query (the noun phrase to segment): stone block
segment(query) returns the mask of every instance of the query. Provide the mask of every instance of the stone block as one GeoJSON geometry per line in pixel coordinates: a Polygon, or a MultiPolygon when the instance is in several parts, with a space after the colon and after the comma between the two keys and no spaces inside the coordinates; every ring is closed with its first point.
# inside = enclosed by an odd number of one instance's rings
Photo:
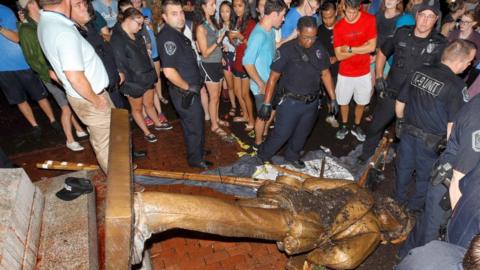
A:
{"type": "Polygon", "coordinates": [[[44,197],[40,189],[34,186],[23,169],[0,169],[0,210],[0,269],[6,269],[10,270],[19,269],[34,269],[38,250],[38,243],[41,226],[41,215],[43,211],[44,203],[44,197]]]}
{"type": "Polygon", "coordinates": [[[37,269],[53,270],[56,269],[98,269],[98,248],[96,222],[95,207],[95,193],[85,194],[71,201],[63,201],[56,197],[55,193],[63,188],[66,177],[77,177],[90,178],[91,173],[84,171],[72,173],[34,183],[42,187],[45,195],[45,208],[43,214],[43,219],[39,253],[37,264],[37,269]]]}

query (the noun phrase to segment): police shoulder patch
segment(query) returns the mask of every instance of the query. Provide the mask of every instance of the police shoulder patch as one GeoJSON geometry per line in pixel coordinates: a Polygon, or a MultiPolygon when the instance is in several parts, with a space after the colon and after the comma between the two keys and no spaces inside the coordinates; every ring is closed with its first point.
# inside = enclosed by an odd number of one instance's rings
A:
{"type": "Polygon", "coordinates": [[[167,55],[172,56],[174,54],[175,54],[177,48],[176,44],[172,41],[166,41],[164,44],[164,49],[167,55]]]}
{"type": "Polygon", "coordinates": [[[480,152],[480,130],[479,130],[472,132],[472,149],[476,152],[480,152]]]}
{"type": "Polygon", "coordinates": [[[275,62],[279,60],[281,58],[280,51],[278,48],[275,52],[274,58],[273,62],[275,62]]]}

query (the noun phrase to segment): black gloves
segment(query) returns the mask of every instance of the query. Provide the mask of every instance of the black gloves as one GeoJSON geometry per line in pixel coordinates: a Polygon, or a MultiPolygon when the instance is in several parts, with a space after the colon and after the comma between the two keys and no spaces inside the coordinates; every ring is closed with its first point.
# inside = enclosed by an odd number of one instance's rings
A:
{"type": "Polygon", "coordinates": [[[201,85],[189,84],[187,91],[192,92],[192,93],[197,95],[199,94],[201,89],[201,85]]]}
{"type": "Polygon", "coordinates": [[[259,112],[258,113],[258,117],[261,119],[266,121],[267,120],[270,118],[272,110],[272,108],[271,104],[267,104],[263,103],[260,108],[259,112]]]}
{"type": "Polygon", "coordinates": [[[384,97],[384,95],[387,90],[387,83],[383,77],[375,79],[375,83],[374,88],[375,88],[379,97],[383,99],[384,97]]]}
{"type": "Polygon", "coordinates": [[[339,106],[336,100],[334,99],[335,100],[330,100],[330,113],[333,115],[337,115],[339,112],[339,106]]]}
{"type": "Polygon", "coordinates": [[[402,134],[403,129],[405,121],[405,119],[403,118],[397,118],[395,125],[395,129],[396,137],[400,139],[402,134]]]}
{"type": "Polygon", "coordinates": [[[182,105],[181,103],[182,108],[187,109],[190,107],[193,102],[194,97],[199,95],[200,89],[201,89],[201,85],[189,84],[188,89],[187,89],[183,92],[182,99],[182,105]]]}

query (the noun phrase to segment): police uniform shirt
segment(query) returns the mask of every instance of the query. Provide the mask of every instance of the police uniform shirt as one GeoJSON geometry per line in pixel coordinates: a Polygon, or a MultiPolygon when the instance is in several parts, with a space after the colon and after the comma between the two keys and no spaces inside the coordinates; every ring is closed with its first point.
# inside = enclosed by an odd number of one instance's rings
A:
{"type": "Polygon", "coordinates": [[[480,234],[480,201],[478,197],[480,193],[480,166],[477,165],[476,168],[469,173],[461,180],[459,185],[462,195],[456,206],[453,210],[451,219],[447,229],[447,242],[458,245],[463,247],[468,248],[470,242],[475,235],[480,234]]]}
{"type": "Polygon", "coordinates": [[[158,35],[157,42],[161,65],[164,68],[175,68],[182,78],[184,80],[189,84],[200,84],[201,82],[200,72],[198,67],[196,55],[191,45],[191,41],[184,35],[170,26],[166,24],[158,35]]]}
{"type": "Polygon", "coordinates": [[[284,86],[289,91],[299,95],[317,94],[319,89],[321,76],[320,77],[320,72],[325,69],[329,68],[330,64],[329,60],[329,56],[326,50],[318,40],[308,49],[302,47],[298,44],[298,40],[295,39],[286,43],[278,49],[275,54],[273,63],[271,65],[271,70],[275,71],[282,74],[280,85],[284,86]]]}
{"type": "Polygon", "coordinates": [[[441,136],[446,135],[447,129],[447,124],[454,121],[458,110],[468,101],[461,92],[466,93],[466,86],[463,80],[457,76],[445,64],[440,64],[434,67],[422,67],[409,76],[405,82],[397,99],[401,102],[406,103],[405,114],[405,122],[421,129],[425,132],[441,136]]]}
{"type": "Polygon", "coordinates": [[[437,32],[433,30],[431,34],[425,38],[420,38],[415,36],[413,26],[398,28],[393,37],[388,39],[382,44],[380,48],[383,54],[388,58],[393,54],[393,63],[387,78],[388,89],[398,93],[402,85],[410,72],[416,70],[423,65],[432,66],[440,63],[441,55],[447,43],[447,39],[437,32]]]}
{"type": "Polygon", "coordinates": [[[457,114],[457,118],[454,122],[453,128],[446,149],[442,155],[442,161],[450,163],[454,169],[464,174],[469,173],[480,161],[480,118],[478,114],[480,110],[480,96],[476,96],[466,104],[462,108],[457,114]]]}

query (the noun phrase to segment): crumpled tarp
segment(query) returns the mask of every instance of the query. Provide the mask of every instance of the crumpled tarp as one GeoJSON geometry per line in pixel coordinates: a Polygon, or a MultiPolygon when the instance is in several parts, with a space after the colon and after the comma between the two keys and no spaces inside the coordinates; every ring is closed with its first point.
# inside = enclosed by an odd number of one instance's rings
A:
{"type": "MultiPolygon", "coordinates": [[[[288,164],[282,156],[274,156],[271,160],[273,164],[281,166],[291,170],[300,172],[311,175],[315,177],[320,177],[321,168],[323,159],[325,159],[324,178],[343,179],[357,181],[366,169],[368,162],[359,165],[356,161],[362,150],[362,145],[359,145],[347,155],[339,158],[333,156],[328,148],[322,147],[318,150],[306,152],[302,159],[307,165],[305,169],[299,170],[288,164]]],[[[273,166],[267,165],[263,165],[256,156],[244,155],[231,165],[221,167],[203,172],[205,174],[224,176],[251,177],[252,179],[275,180],[277,176],[282,174],[277,171],[273,166]]],[[[214,189],[223,193],[229,194],[241,197],[255,197],[256,189],[248,187],[212,182],[204,182],[188,180],[175,180],[163,178],[146,176],[135,176],[135,182],[144,185],[171,185],[178,184],[207,187],[214,189]]],[[[394,153],[393,149],[390,149],[387,155],[386,162],[388,163],[392,161],[394,153]]]]}

